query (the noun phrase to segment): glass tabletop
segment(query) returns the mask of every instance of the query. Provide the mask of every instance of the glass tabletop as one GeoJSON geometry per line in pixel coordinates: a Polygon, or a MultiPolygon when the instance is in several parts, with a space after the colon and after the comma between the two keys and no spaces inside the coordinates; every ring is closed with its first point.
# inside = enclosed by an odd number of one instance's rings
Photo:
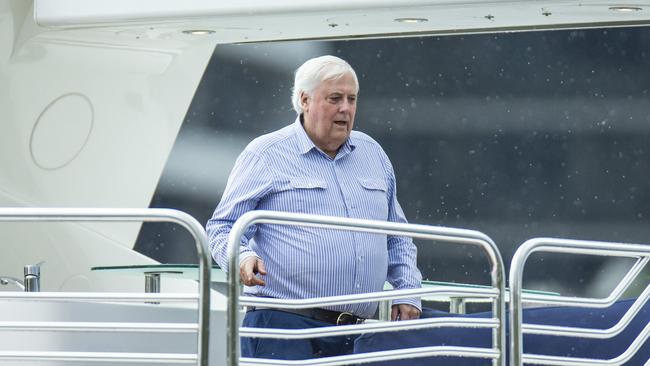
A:
{"type": "MultiPolygon", "coordinates": [[[[139,276],[158,274],[170,278],[189,279],[198,280],[199,277],[198,264],[150,264],[148,265],[134,265],[112,266],[100,266],[91,268],[92,271],[111,271],[119,274],[132,275],[141,275],[139,276]]],[[[211,273],[211,282],[226,282],[227,278],[225,272],[217,265],[213,265],[211,273]]]]}
{"type": "MultiPolygon", "coordinates": [[[[142,275],[160,274],[166,277],[198,280],[198,265],[194,264],[151,264],[147,265],[102,266],[92,267],[91,270],[96,271],[113,271],[120,274],[144,276],[142,275]]],[[[422,286],[425,287],[439,286],[473,288],[490,288],[490,286],[471,284],[436,281],[422,280],[422,286]]],[[[217,265],[212,265],[211,281],[225,283],[227,280],[227,274],[217,265]]],[[[523,293],[549,295],[560,295],[559,293],[553,292],[530,290],[524,289],[523,293]]],[[[391,285],[386,283],[384,289],[387,290],[393,289],[391,285]]],[[[510,289],[506,289],[507,294],[510,289]]]]}

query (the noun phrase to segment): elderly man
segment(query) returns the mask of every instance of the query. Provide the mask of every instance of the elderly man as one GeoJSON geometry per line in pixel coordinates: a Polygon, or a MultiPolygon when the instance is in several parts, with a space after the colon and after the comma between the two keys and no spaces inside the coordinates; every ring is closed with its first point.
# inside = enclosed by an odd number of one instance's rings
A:
{"type": "MultiPolygon", "coordinates": [[[[396,198],[396,183],[392,166],[386,154],[376,141],[361,132],[353,131],[359,86],[356,74],[348,62],[333,56],[323,56],[306,61],[296,72],[292,101],[298,116],[293,124],[253,140],[238,157],[222,198],[207,226],[213,257],[227,272],[227,237],[235,221],[249,210],[272,210],[399,222],[407,222],[396,198]]],[[[381,291],[386,280],[397,289],[420,288],[421,275],[416,266],[416,248],[410,238],[315,228],[264,224],[250,227],[242,239],[240,254],[240,276],[248,295],[292,299],[354,294],[381,291]]],[[[249,309],[244,319],[244,326],[294,329],[358,323],[376,314],[377,303],[361,303],[317,309],[296,310],[288,309],[249,309]]],[[[325,337],[305,340],[242,339],[242,355],[252,357],[291,359],[302,359],[351,353],[353,339],[349,337],[325,337]]],[[[419,299],[394,300],[391,316],[392,320],[418,319],[421,309],[419,299]]]]}

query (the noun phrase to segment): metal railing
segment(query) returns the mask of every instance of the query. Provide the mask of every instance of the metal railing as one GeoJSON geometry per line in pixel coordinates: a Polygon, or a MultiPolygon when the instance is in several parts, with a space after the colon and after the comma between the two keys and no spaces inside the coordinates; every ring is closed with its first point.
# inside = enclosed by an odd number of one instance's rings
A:
{"type": "Polygon", "coordinates": [[[650,336],[650,323],[646,326],[624,353],[610,360],[523,354],[523,333],[603,339],[613,337],[618,334],[628,325],[650,296],[650,286],[649,284],[617,324],[607,329],[599,329],[523,324],[522,301],[556,303],[580,307],[603,308],[609,306],[618,300],[647,263],[650,256],[650,246],[644,245],[547,238],[534,238],[523,243],[513,256],[509,279],[511,293],[510,310],[510,340],[511,364],[517,366],[526,363],[549,365],[620,365],[629,360],[650,336]],[[531,254],[537,252],[547,252],[637,258],[635,263],[612,292],[604,299],[532,296],[522,296],[523,271],[527,260],[531,254]]]}
{"type": "Polygon", "coordinates": [[[55,292],[21,293],[12,293],[0,292],[0,300],[13,299],[36,301],[113,302],[193,301],[198,301],[198,323],[131,323],[109,322],[14,322],[0,321],[0,330],[82,331],[105,332],[163,332],[178,333],[197,332],[197,354],[102,352],[72,352],[4,351],[0,352],[0,360],[112,362],[126,362],[193,363],[203,366],[208,366],[209,345],[210,279],[211,258],[207,249],[207,237],[203,228],[192,216],[180,211],[168,209],[126,209],[92,208],[0,208],[0,222],[171,222],[180,225],[190,232],[196,244],[199,267],[199,294],[144,294],[122,293],[59,293],[55,292]]]}
{"type": "Polygon", "coordinates": [[[633,281],[642,271],[650,259],[649,257],[640,258],[636,261],[617,285],[605,298],[595,298],[573,297],[553,295],[552,296],[540,294],[523,294],[524,302],[551,305],[588,307],[593,308],[605,308],[610,306],[619,299],[629,287],[633,281]]]}
{"type": "Polygon", "coordinates": [[[294,361],[252,358],[241,358],[241,365],[313,365],[328,366],[365,363],[387,360],[433,356],[456,356],[490,358],[495,365],[505,366],[505,333],[504,268],[501,256],[494,242],[484,234],[476,231],[410,224],[260,210],[248,212],[237,220],[231,229],[228,246],[228,269],[239,268],[239,248],[242,235],[249,226],[256,224],[294,225],[402,236],[478,246],[485,250],[491,265],[491,288],[451,288],[443,286],[415,289],[376,292],[363,294],[290,300],[258,297],[241,297],[238,271],[228,270],[227,345],[227,366],[240,366],[240,336],[289,339],[366,333],[371,331],[381,332],[449,326],[493,329],[492,349],[481,348],[438,346],[394,350],[294,361]],[[410,320],[406,321],[323,327],[316,331],[308,329],[297,329],[239,328],[239,305],[274,307],[298,309],[422,296],[441,293],[450,296],[483,296],[491,298],[494,317],[490,319],[472,319],[446,318],[410,320]]]}

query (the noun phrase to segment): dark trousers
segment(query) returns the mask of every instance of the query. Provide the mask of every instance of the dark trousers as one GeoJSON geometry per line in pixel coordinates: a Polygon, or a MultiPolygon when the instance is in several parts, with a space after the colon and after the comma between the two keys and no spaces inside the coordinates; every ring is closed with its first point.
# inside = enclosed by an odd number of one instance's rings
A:
{"type": "MultiPolygon", "coordinates": [[[[243,357],[296,360],[351,354],[353,350],[355,335],[346,336],[326,337],[294,340],[241,337],[241,349],[243,357]]],[[[312,319],[304,316],[271,309],[258,309],[247,312],[243,320],[243,327],[262,328],[272,328],[295,329],[315,328],[334,325],[329,323],[312,319]]]]}

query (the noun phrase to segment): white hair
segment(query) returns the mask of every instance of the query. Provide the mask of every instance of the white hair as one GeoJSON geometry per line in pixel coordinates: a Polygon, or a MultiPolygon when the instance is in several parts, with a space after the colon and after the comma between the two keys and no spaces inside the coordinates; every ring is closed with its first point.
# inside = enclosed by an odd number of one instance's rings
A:
{"type": "Polygon", "coordinates": [[[337,57],[329,55],[325,55],[311,59],[302,64],[295,72],[295,78],[292,93],[292,102],[294,109],[299,115],[303,113],[300,97],[303,92],[311,96],[314,90],[324,81],[337,79],[347,74],[352,74],[357,91],[359,90],[359,83],[354,69],[345,61],[337,57]]]}

